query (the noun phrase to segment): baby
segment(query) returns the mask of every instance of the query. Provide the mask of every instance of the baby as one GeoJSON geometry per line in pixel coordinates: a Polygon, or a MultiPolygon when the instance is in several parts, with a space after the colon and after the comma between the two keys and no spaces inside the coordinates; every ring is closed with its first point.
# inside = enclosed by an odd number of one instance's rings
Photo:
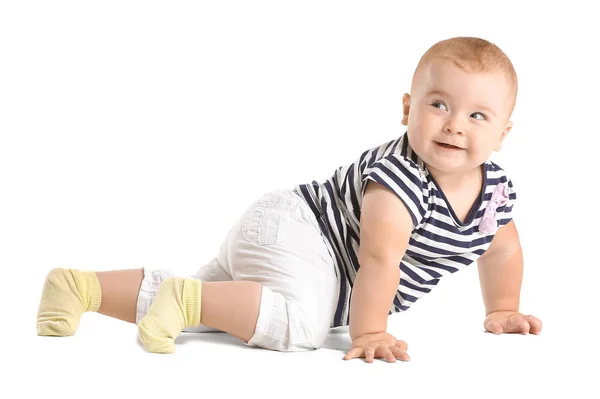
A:
{"type": "Polygon", "coordinates": [[[518,312],[523,269],[522,251],[512,213],[516,197],[514,186],[501,167],[488,160],[494,150],[498,152],[513,124],[509,121],[516,101],[517,77],[509,58],[495,45],[479,38],[459,37],[437,42],[422,56],[412,79],[411,94],[403,94],[403,125],[407,125],[406,134],[363,152],[353,164],[339,167],[326,182],[313,182],[267,193],[250,205],[229,230],[216,257],[190,277],[177,277],[164,270],[123,270],[98,272],[59,268],[50,271],[44,285],[37,317],[38,335],[68,336],[76,333],[82,312],[96,312],[137,324],[140,339],[147,350],[160,353],[175,352],[175,338],[183,331],[192,332],[210,329],[224,331],[253,346],[282,351],[294,351],[320,348],[332,327],[348,326],[352,344],[343,359],[363,358],[372,363],[376,357],[387,361],[408,360],[407,344],[386,332],[388,315],[405,310],[433,288],[441,278],[477,262],[486,314],[483,328],[493,333],[540,333],[542,325],[538,318],[518,312]]]}

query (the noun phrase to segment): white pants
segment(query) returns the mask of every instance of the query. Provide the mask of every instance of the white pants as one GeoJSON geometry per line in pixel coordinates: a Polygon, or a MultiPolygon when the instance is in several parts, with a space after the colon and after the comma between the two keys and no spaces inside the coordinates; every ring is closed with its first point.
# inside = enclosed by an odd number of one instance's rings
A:
{"type": "MultiPolygon", "coordinates": [[[[201,268],[193,277],[204,282],[219,281],[256,281],[262,284],[261,302],[255,333],[247,344],[279,351],[295,351],[319,348],[325,340],[333,323],[333,318],[338,297],[338,282],[335,262],[326,245],[315,216],[304,200],[290,190],[277,190],[266,194],[252,204],[234,224],[228,233],[217,257],[201,268]]],[[[140,321],[151,305],[161,282],[173,274],[165,270],[145,270],[144,277],[138,297],[136,322],[140,321]]],[[[211,330],[203,325],[185,332],[197,332],[211,330]]]]}

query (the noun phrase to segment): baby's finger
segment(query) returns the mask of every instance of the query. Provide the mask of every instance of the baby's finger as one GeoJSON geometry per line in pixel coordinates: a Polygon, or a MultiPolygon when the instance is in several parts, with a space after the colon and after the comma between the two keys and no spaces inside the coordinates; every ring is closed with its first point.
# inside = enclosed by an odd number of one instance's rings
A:
{"type": "MultiPolygon", "coordinates": [[[[385,356],[385,360],[390,363],[392,363],[396,362],[396,358],[393,353],[392,353],[390,349],[386,349],[385,356]]],[[[394,348],[396,347],[391,347],[394,348]]]]}
{"type": "Polygon", "coordinates": [[[372,347],[368,347],[370,348],[365,349],[364,354],[365,352],[365,359],[367,363],[373,363],[374,359],[375,349],[372,347]]]}
{"type": "Polygon", "coordinates": [[[486,330],[494,334],[501,334],[503,331],[502,325],[497,321],[495,320],[488,320],[485,324],[484,326],[486,330]]]}
{"type": "Polygon", "coordinates": [[[354,348],[347,352],[343,359],[345,360],[349,360],[355,358],[361,357],[361,356],[363,352],[362,348],[358,347],[356,348],[354,348]]]}
{"type": "Polygon", "coordinates": [[[396,358],[401,360],[404,361],[408,361],[410,360],[410,356],[403,350],[399,348],[394,346],[395,347],[390,347],[390,350],[396,358]]]}
{"type": "Polygon", "coordinates": [[[527,320],[523,316],[519,315],[510,318],[507,322],[507,325],[509,332],[520,333],[525,335],[529,333],[530,326],[527,320]]]}
{"type": "Polygon", "coordinates": [[[395,345],[398,348],[404,351],[406,351],[408,348],[408,344],[404,341],[400,340],[396,340],[395,345]]]}
{"type": "Polygon", "coordinates": [[[542,324],[541,320],[536,317],[532,315],[527,315],[523,317],[529,322],[530,328],[530,332],[533,334],[538,334],[540,333],[542,328],[542,324]]]}

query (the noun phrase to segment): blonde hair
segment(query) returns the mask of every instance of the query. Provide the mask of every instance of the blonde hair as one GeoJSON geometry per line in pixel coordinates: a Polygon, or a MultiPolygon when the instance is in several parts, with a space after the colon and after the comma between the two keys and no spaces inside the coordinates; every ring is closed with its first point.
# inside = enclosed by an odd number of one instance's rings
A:
{"type": "Polygon", "coordinates": [[[427,50],[421,58],[418,64],[413,77],[413,85],[418,72],[433,59],[438,58],[445,58],[450,60],[457,66],[467,72],[480,72],[484,71],[497,72],[502,72],[513,86],[514,92],[513,107],[516,100],[516,96],[518,88],[518,81],[516,73],[512,63],[506,54],[496,45],[486,40],[474,37],[454,37],[436,43],[427,50]]]}

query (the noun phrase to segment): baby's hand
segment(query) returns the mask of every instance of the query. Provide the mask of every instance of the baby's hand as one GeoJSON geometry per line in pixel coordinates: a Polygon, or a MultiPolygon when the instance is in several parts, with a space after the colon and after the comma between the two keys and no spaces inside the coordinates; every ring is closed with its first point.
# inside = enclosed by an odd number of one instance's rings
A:
{"type": "Polygon", "coordinates": [[[535,334],[539,334],[542,328],[542,321],[531,315],[524,315],[518,312],[504,311],[498,311],[489,314],[484,321],[484,328],[488,331],[495,334],[508,333],[520,333],[525,335],[529,333],[535,334]]]}
{"type": "Polygon", "coordinates": [[[351,349],[346,354],[343,359],[348,360],[355,358],[365,358],[367,363],[372,363],[376,357],[384,359],[388,362],[394,362],[398,359],[405,361],[411,360],[409,356],[406,352],[408,346],[405,341],[398,340],[388,333],[382,332],[381,333],[365,334],[353,340],[351,349]]]}

